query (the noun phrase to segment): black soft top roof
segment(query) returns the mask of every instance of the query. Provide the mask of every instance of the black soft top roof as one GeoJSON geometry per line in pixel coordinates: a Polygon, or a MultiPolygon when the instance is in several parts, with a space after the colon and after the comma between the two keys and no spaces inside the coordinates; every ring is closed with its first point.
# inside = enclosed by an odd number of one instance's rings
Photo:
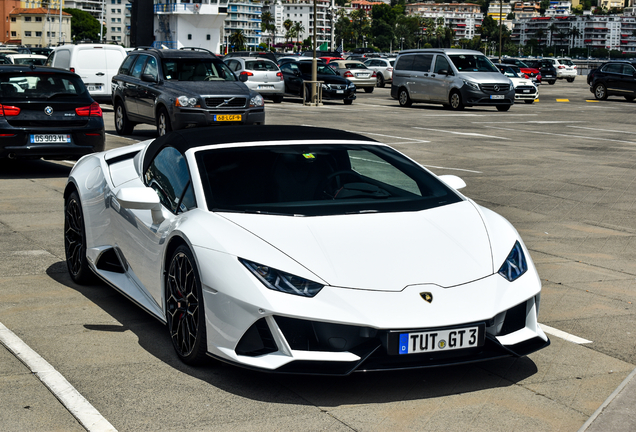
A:
{"type": "Polygon", "coordinates": [[[302,126],[258,125],[245,125],[241,126],[224,126],[197,128],[174,131],[153,141],[148,147],[144,156],[142,172],[146,172],[151,162],[161,149],[168,146],[176,148],[182,154],[192,148],[218,144],[247,142],[284,141],[322,140],[352,140],[374,142],[378,141],[359,134],[333,129],[302,126]]]}

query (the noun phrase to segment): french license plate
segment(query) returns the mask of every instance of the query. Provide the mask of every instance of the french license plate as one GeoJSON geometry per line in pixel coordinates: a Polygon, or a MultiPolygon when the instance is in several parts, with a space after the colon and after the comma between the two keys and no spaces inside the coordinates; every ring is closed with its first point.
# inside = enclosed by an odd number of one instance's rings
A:
{"type": "Polygon", "coordinates": [[[493,99],[504,99],[504,95],[491,95],[490,98],[493,99]]]}
{"type": "Polygon", "coordinates": [[[63,134],[31,134],[30,137],[30,144],[45,143],[71,143],[71,135],[63,134]]]}
{"type": "Polygon", "coordinates": [[[551,75],[545,75],[545,78],[550,78],[554,76],[551,75]]]}
{"type": "Polygon", "coordinates": [[[523,93],[530,93],[530,90],[523,90],[523,93]]]}
{"type": "Polygon", "coordinates": [[[405,333],[399,334],[398,344],[398,354],[410,354],[434,352],[454,350],[477,347],[483,344],[484,339],[480,332],[480,326],[474,326],[470,327],[430,331],[405,333]]]}
{"type": "Polygon", "coordinates": [[[274,86],[272,85],[260,85],[259,84],[258,89],[274,89],[274,86]]]}
{"type": "Polygon", "coordinates": [[[344,94],[344,90],[336,90],[336,93],[339,94],[344,94]]]}
{"type": "Polygon", "coordinates": [[[363,73],[365,74],[360,73],[362,74],[356,74],[356,77],[364,78],[368,78],[369,76],[369,74],[363,73]]]}
{"type": "Polygon", "coordinates": [[[214,115],[214,121],[241,121],[242,119],[242,115],[214,115]]]}
{"type": "Polygon", "coordinates": [[[87,89],[89,92],[94,91],[102,91],[103,87],[102,85],[87,85],[87,89]]]}

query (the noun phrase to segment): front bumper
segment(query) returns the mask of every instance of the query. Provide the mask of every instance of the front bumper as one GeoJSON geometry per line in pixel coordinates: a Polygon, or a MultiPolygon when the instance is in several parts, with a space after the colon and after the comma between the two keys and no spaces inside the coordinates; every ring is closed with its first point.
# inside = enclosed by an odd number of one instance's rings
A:
{"type": "Polygon", "coordinates": [[[515,96],[515,91],[512,85],[509,90],[505,92],[501,92],[478,90],[472,88],[465,85],[461,88],[462,100],[465,106],[486,106],[509,105],[514,104],[515,96]]]}
{"type": "Polygon", "coordinates": [[[192,127],[196,127],[245,124],[264,124],[265,120],[265,112],[264,107],[260,107],[247,110],[230,110],[232,109],[223,110],[197,109],[199,108],[187,109],[181,109],[175,108],[172,117],[172,123],[173,129],[182,129],[192,127]],[[241,115],[241,121],[216,121],[217,115],[241,115]]]}

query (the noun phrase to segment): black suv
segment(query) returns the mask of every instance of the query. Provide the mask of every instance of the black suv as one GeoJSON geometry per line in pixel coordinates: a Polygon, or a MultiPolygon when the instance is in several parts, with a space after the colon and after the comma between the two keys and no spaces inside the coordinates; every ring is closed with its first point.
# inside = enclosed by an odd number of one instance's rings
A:
{"type": "Polygon", "coordinates": [[[609,96],[622,96],[628,101],[633,101],[636,97],[636,62],[618,61],[612,61],[602,64],[599,68],[591,70],[588,75],[587,81],[590,86],[590,91],[595,95],[596,99],[605,100],[609,96]]]}
{"type": "Polygon", "coordinates": [[[554,85],[557,79],[557,71],[552,62],[548,60],[544,60],[540,59],[536,60],[524,59],[525,64],[532,68],[539,69],[542,77],[542,82],[547,82],[551,85],[554,85]]]}
{"type": "Polygon", "coordinates": [[[122,64],[117,75],[112,78],[112,100],[115,112],[115,125],[118,134],[130,134],[137,123],[144,123],[156,125],[158,134],[162,136],[174,129],[223,124],[263,124],[265,120],[264,103],[262,96],[251,90],[217,57],[207,50],[186,48],[177,50],[171,49],[163,50],[143,48],[132,51],[122,64]]]}
{"type": "Polygon", "coordinates": [[[103,117],[101,107],[91,97],[79,75],[65,70],[33,65],[6,65],[0,67],[0,154],[0,158],[21,158],[76,159],[90,153],[104,150],[105,138],[103,117]]]}

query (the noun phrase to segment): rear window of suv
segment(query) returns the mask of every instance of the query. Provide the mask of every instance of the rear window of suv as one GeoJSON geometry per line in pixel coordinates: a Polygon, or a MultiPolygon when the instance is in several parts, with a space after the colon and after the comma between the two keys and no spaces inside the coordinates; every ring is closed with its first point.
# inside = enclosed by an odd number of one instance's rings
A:
{"type": "Polygon", "coordinates": [[[162,63],[163,73],[166,80],[179,81],[237,81],[236,77],[226,65],[221,61],[210,59],[174,58],[165,58],[162,63]]]}
{"type": "Polygon", "coordinates": [[[28,100],[33,99],[37,100],[57,98],[73,96],[82,96],[87,94],[86,88],[80,78],[72,75],[60,74],[45,72],[39,73],[35,72],[31,73],[17,72],[19,73],[6,73],[0,74],[0,97],[5,98],[10,98],[14,100],[28,100]]]}

